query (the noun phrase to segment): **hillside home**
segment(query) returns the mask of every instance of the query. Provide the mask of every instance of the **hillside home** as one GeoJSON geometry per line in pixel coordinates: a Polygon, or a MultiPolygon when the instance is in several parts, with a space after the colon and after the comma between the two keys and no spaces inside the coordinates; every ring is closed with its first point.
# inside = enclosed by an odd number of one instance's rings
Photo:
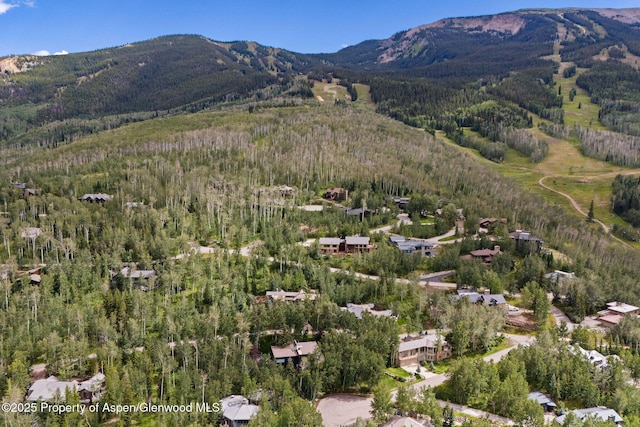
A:
{"type": "Polygon", "coordinates": [[[616,325],[626,316],[638,316],[640,308],[624,303],[615,301],[607,303],[607,309],[598,312],[598,320],[602,326],[610,328],[616,325]]]}
{"type": "Polygon", "coordinates": [[[544,275],[545,278],[550,280],[553,283],[561,283],[567,281],[573,280],[575,278],[575,274],[574,273],[566,272],[559,270],[555,270],[554,272],[550,273],[544,275]]]}
{"type": "Polygon", "coordinates": [[[307,300],[315,300],[318,296],[315,290],[310,290],[309,293],[305,292],[304,290],[300,290],[296,292],[290,292],[279,290],[275,291],[267,291],[265,295],[267,300],[276,301],[294,302],[307,300]]]}
{"type": "Polygon", "coordinates": [[[502,253],[499,246],[495,245],[493,249],[482,249],[471,251],[468,255],[464,255],[459,258],[465,260],[477,260],[482,262],[486,265],[490,265],[492,262],[495,255],[502,253]]]}
{"type": "Polygon", "coordinates": [[[373,213],[373,211],[369,209],[365,208],[345,208],[345,213],[350,216],[357,216],[361,221],[365,219],[365,218],[369,218],[373,213]]]}
{"type": "Polygon", "coordinates": [[[451,357],[452,351],[451,347],[441,335],[436,334],[434,335],[423,335],[416,337],[408,336],[401,340],[398,347],[398,353],[395,362],[397,366],[402,367],[414,364],[439,361],[451,357]]]}
{"type": "MultiPolygon", "coordinates": [[[[582,409],[578,409],[570,411],[572,413],[583,422],[589,419],[600,422],[610,422],[618,426],[623,425],[623,419],[615,410],[602,406],[596,407],[582,409]]],[[[561,425],[563,425],[567,414],[564,414],[555,418],[555,422],[561,425]]]]}
{"type": "Polygon", "coordinates": [[[569,347],[570,351],[575,354],[577,353],[581,355],[590,363],[601,370],[609,367],[609,359],[619,360],[619,357],[616,355],[609,356],[605,356],[597,351],[595,350],[587,350],[578,345],[573,345],[575,346],[569,347]]]}
{"type": "Polygon", "coordinates": [[[423,257],[431,257],[436,255],[435,247],[436,246],[424,239],[408,239],[403,236],[393,235],[388,238],[388,243],[407,255],[412,255],[418,253],[423,257]]]}
{"type": "Polygon", "coordinates": [[[343,239],[341,238],[321,238],[318,240],[320,253],[332,255],[357,253],[365,252],[369,252],[375,248],[374,246],[370,244],[370,237],[354,236],[348,236],[343,239]]]}
{"type": "Polygon", "coordinates": [[[121,271],[121,273],[125,278],[129,278],[136,281],[147,280],[151,278],[156,276],[155,270],[140,270],[133,268],[128,267],[124,267],[121,271]]]}
{"type": "Polygon", "coordinates": [[[27,187],[27,184],[22,182],[11,182],[10,185],[18,189],[23,191],[24,198],[25,197],[35,196],[39,192],[36,189],[27,187]]]}
{"type": "Polygon", "coordinates": [[[374,304],[359,304],[347,303],[347,307],[341,307],[341,310],[350,312],[354,314],[358,319],[362,319],[363,315],[365,312],[377,317],[389,317],[393,316],[393,312],[389,309],[385,310],[374,310],[374,304]]]}
{"type": "Polygon", "coordinates": [[[343,188],[328,188],[323,196],[325,200],[335,201],[340,202],[338,201],[348,200],[348,190],[347,190],[343,188]]]}
{"type": "Polygon", "coordinates": [[[637,315],[640,309],[639,307],[634,306],[621,302],[614,301],[616,302],[611,302],[607,303],[607,309],[611,314],[628,315],[637,315]]]}
{"type": "Polygon", "coordinates": [[[91,403],[101,397],[104,387],[105,377],[101,372],[86,380],[81,382],[75,381],[60,381],[56,376],[51,376],[45,379],[36,380],[29,388],[26,399],[29,401],[52,401],[58,398],[61,402],[65,400],[67,391],[79,393],[81,403],[91,403]]]}
{"type": "Polygon", "coordinates": [[[508,219],[504,218],[500,218],[500,219],[494,217],[490,217],[488,218],[481,218],[478,223],[480,228],[487,229],[491,226],[498,223],[501,224],[506,224],[508,219]]]}
{"type": "Polygon", "coordinates": [[[528,394],[528,398],[536,402],[542,406],[544,412],[552,412],[557,409],[557,405],[546,395],[541,392],[532,392],[528,394]]]}
{"type": "Polygon", "coordinates": [[[405,210],[407,206],[410,202],[411,198],[407,197],[393,197],[392,200],[395,205],[401,210],[405,210]]]}
{"type": "Polygon", "coordinates": [[[282,346],[271,346],[271,350],[272,356],[276,362],[276,363],[285,365],[291,362],[297,370],[304,367],[304,359],[315,352],[318,345],[316,341],[302,342],[294,341],[293,343],[282,346]]]}
{"type": "Polygon", "coordinates": [[[354,236],[346,236],[345,239],[345,253],[355,253],[370,252],[374,247],[370,243],[370,237],[354,236]]]}
{"type": "Polygon", "coordinates": [[[516,230],[509,233],[510,238],[514,240],[516,249],[525,249],[528,244],[532,251],[536,253],[540,253],[542,248],[543,240],[531,234],[530,232],[521,230],[516,230]]]}
{"type": "Polygon", "coordinates": [[[84,194],[80,199],[80,200],[85,202],[102,204],[112,199],[114,197],[112,196],[107,194],[101,193],[92,194],[88,193],[89,194],[84,194]]]}
{"type": "Polygon", "coordinates": [[[484,305],[492,307],[499,307],[506,308],[507,306],[506,301],[504,295],[500,294],[491,294],[489,290],[487,290],[483,293],[479,293],[475,291],[467,289],[457,289],[457,295],[454,296],[454,300],[460,300],[461,298],[465,298],[472,304],[484,305]]]}
{"type": "Polygon", "coordinates": [[[607,314],[599,317],[598,316],[598,320],[602,327],[611,328],[617,325],[623,318],[623,316],[618,314],[607,314]]]}
{"type": "Polygon", "coordinates": [[[335,255],[344,252],[344,239],[331,237],[329,238],[321,238],[318,240],[320,253],[324,254],[335,255]]]}
{"type": "Polygon", "coordinates": [[[245,426],[249,424],[250,419],[256,416],[259,411],[259,406],[249,403],[248,399],[239,395],[231,395],[220,400],[222,415],[222,426],[234,427],[245,426]]]}

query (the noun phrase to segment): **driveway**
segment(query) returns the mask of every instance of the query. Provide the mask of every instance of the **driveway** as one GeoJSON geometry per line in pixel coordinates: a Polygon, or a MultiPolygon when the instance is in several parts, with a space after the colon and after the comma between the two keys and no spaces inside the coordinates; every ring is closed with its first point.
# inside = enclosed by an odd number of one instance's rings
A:
{"type": "Polygon", "coordinates": [[[348,394],[334,394],[321,399],[318,403],[316,409],[321,414],[324,426],[329,427],[349,426],[355,424],[358,418],[364,420],[372,418],[370,413],[372,398],[348,394]]]}
{"type": "Polygon", "coordinates": [[[563,320],[566,324],[568,329],[571,332],[577,325],[572,322],[565,313],[561,311],[561,310],[554,306],[551,306],[550,312],[554,316],[556,323],[556,325],[560,325],[563,320]]]}
{"type": "Polygon", "coordinates": [[[408,214],[402,213],[404,214],[401,214],[397,215],[398,221],[397,223],[390,225],[383,226],[375,229],[370,230],[370,234],[377,233],[389,233],[392,228],[396,226],[400,226],[401,224],[405,224],[409,225],[413,223],[412,222],[408,214]]]}

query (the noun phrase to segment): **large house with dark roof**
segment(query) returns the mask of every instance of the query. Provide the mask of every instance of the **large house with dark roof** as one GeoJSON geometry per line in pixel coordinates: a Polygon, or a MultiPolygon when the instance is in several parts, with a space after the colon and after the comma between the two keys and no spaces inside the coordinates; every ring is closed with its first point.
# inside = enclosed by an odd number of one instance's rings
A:
{"type": "Polygon", "coordinates": [[[495,245],[493,249],[482,249],[471,251],[468,255],[464,255],[459,258],[465,260],[477,260],[482,262],[486,265],[490,265],[492,262],[495,255],[502,253],[499,246],[495,245]]]}
{"type": "Polygon", "coordinates": [[[509,233],[510,238],[514,240],[516,249],[520,250],[525,248],[528,246],[532,252],[539,253],[541,252],[543,241],[541,238],[535,236],[530,232],[522,230],[516,230],[509,233]]]}
{"type": "Polygon", "coordinates": [[[80,199],[82,201],[86,202],[102,204],[112,199],[113,197],[114,196],[102,193],[97,193],[93,194],[89,193],[88,194],[84,194],[80,199]]]}

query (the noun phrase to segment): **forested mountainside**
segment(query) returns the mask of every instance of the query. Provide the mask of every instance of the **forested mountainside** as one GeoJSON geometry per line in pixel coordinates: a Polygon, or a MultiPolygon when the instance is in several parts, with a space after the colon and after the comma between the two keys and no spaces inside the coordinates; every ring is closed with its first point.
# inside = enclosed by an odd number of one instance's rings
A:
{"type": "MultiPolygon", "coordinates": [[[[185,410],[193,402],[219,404],[222,399],[242,395],[250,402],[251,426],[319,426],[323,421],[310,403],[335,392],[374,395],[358,426],[384,422],[394,412],[428,417],[437,427],[454,425],[453,411],[440,409],[436,397],[504,416],[519,425],[543,426],[543,409],[526,396],[538,389],[559,403],[560,411],[607,405],[630,426],[640,425],[640,317],[603,312],[611,307],[632,312],[639,304],[640,183],[637,177],[640,112],[638,10],[520,10],[495,16],[447,19],[329,54],[302,55],[249,42],[220,43],[197,36],[170,36],[119,47],[59,57],[20,56],[0,59],[0,322],[0,395],[9,410],[0,413],[6,425],[211,425],[233,416],[221,410],[185,410]],[[447,359],[420,365],[441,380],[439,387],[416,391],[402,383],[408,375],[398,367],[405,335],[437,330],[435,353],[448,349],[447,359]],[[58,400],[95,410],[59,414],[30,403],[58,400]],[[505,354],[512,347],[505,331],[526,334],[530,346],[505,354]],[[43,398],[39,379],[68,385],[43,398]],[[137,411],[139,403],[173,405],[175,411],[137,411]],[[400,250],[399,241],[419,244],[430,252],[400,250]],[[474,304],[454,291],[480,291],[474,304]],[[595,317],[599,313],[610,322],[607,330],[595,317]],[[297,352],[289,358],[275,355],[286,350],[297,352]],[[606,363],[592,361],[596,350],[606,363]],[[359,303],[360,317],[348,310],[359,303]]],[[[486,425],[487,420],[461,420],[464,426],[486,425]]],[[[570,412],[564,425],[584,425],[570,412]]]]}
{"type": "Polygon", "coordinates": [[[38,57],[31,56],[7,58],[1,63],[0,105],[3,111],[0,120],[0,138],[6,142],[25,144],[35,143],[44,144],[62,142],[87,134],[118,126],[123,123],[154,118],[177,109],[181,112],[197,111],[221,103],[254,97],[267,98],[289,91],[304,91],[305,87],[295,88],[294,75],[317,60],[249,42],[223,43],[215,42],[199,36],[167,36],[143,42],[85,53],[60,56],[38,57]]]}

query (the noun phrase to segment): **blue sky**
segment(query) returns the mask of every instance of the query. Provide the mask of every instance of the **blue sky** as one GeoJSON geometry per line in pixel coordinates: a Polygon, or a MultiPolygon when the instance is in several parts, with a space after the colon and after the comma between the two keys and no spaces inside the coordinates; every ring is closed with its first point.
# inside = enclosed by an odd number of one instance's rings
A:
{"type": "Polygon", "coordinates": [[[323,0],[311,2],[284,0],[81,0],[0,0],[0,57],[12,54],[27,54],[43,51],[51,53],[91,51],[171,34],[197,34],[220,41],[250,40],[266,45],[304,53],[334,52],[345,46],[355,44],[368,39],[384,39],[397,32],[448,17],[483,15],[534,7],[554,8],[559,7],[625,8],[638,6],[637,0],[526,1],[514,0],[487,1],[469,0],[440,1],[398,0],[391,1],[371,0],[323,0]]]}

